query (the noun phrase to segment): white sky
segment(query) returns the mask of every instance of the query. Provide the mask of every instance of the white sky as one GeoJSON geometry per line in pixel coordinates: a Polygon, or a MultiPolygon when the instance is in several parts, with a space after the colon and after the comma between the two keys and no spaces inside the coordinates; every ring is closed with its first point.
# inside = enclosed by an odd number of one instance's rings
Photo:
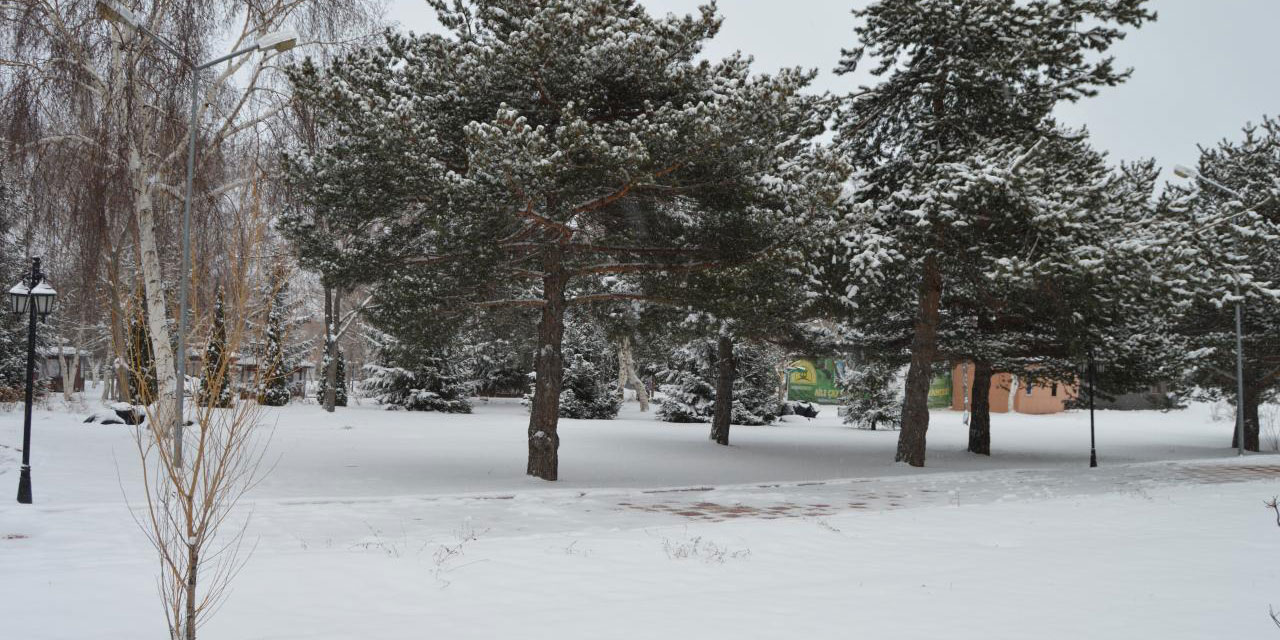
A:
{"type": "MultiPolygon", "coordinates": [[[[1059,115],[1065,123],[1088,126],[1098,147],[1109,152],[1114,161],[1154,157],[1172,180],[1168,167],[1174,164],[1195,164],[1198,144],[1211,144],[1225,137],[1236,137],[1242,125],[1263,115],[1280,113],[1280,85],[1274,53],[1275,25],[1280,23],[1280,0],[1152,0],[1151,5],[1160,19],[1131,34],[1112,51],[1119,67],[1134,67],[1134,76],[1124,85],[1103,90],[1097,98],[1062,108],[1059,115]]],[[[720,35],[710,43],[705,55],[716,58],[738,49],[754,56],[761,72],[794,65],[821,70],[815,88],[843,93],[869,81],[869,77],[839,77],[830,72],[838,62],[840,49],[854,45],[852,7],[868,4],[867,0],[720,0],[719,9],[725,20],[720,35]]],[[[431,10],[420,0],[389,0],[389,17],[406,29],[420,32],[440,29],[431,10]]],[[[691,13],[699,0],[642,0],[652,13],[691,13]]]]}

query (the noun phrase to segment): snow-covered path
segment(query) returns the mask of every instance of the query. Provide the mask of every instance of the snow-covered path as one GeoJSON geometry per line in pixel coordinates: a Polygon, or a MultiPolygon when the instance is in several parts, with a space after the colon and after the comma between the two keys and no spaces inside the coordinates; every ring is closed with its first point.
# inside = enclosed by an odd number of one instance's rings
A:
{"type": "MultiPolygon", "coordinates": [[[[955,413],[934,414],[931,466],[922,471],[890,463],[894,434],[844,430],[833,417],[769,428],[735,428],[733,448],[706,443],[704,426],[660,425],[633,413],[615,422],[566,422],[563,484],[526,480],[521,472],[523,417],[518,407],[499,403],[468,417],[395,414],[358,407],[330,416],[309,405],[282,411],[270,444],[274,470],[244,505],[255,551],[226,606],[204,632],[208,638],[848,638],[1131,638],[1269,637],[1268,604],[1280,604],[1280,578],[1267,561],[1280,544],[1280,530],[1261,503],[1280,492],[1280,458],[1264,455],[1239,460],[1224,446],[1231,424],[1210,420],[1205,406],[1181,413],[1100,413],[1101,468],[1087,469],[1087,415],[995,416],[996,454],[989,460],[962,453],[963,430],[955,413]]],[[[123,639],[164,637],[154,586],[155,559],[125,506],[140,497],[128,428],[81,425],[67,414],[40,412],[35,451],[36,505],[0,504],[0,614],[6,637],[123,639]]],[[[0,444],[14,443],[19,415],[0,415],[0,444]]],[[[13,448],[0,448],[0,488],[13,479],[13,448]]]]}

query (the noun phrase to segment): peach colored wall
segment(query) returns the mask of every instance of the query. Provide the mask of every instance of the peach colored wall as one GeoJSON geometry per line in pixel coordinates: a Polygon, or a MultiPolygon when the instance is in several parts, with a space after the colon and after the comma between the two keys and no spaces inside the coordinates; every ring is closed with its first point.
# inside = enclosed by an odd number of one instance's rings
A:
{"type": "MultiPolygon", "coordinates": [[[[965,389],[971,390],[974,376],[973,365],[969,364],[966,368],[961,365],[954,366],[952,371],[953,389],[952,396],[953,400],[951,409],[962,412],[965,408],[965,389]],[[967,372],[962,380],[962,370],[967,372]]],[[[1009,387],[1012,377],[1006,373],[997,373],[992,376],[989,399],[991,413],[1004,413],[1008,411],[1009,387]]]]}
{"type": "MultiPolygon", "coordinates": [[[[1027,414],[1050,414],[1065,411],[1065,402],[1069,399],[1075,397],[1076,389],[1072,386],[1058,384],[1056,396],[1051,385],[1034,385],[1029,396],[1025,386],[1020,386],[1013,403],[1014,411],[1027,414]]],[[[997,373],[992,376],[990,392],[990,409],[992,413],[1004,413],[1008,411],[1010,388],[1012,381],[1011,373],[997,373]]],[[[971,389],[974,375],[973,367],[971,363],[966,367],[955,365],[952,372],[953,388],[951,409],[962,412],[965,408],[965,389],[971,389]],[[962,379],[962,370],[968,373],[962,379]]]]}
{"type": "Polygon", "coordinates": [[[1074,395],[1074,388],[1057,383],[1055,396],[1055,384],[1038,384],[1032,386],[1030,394],[1028,394],[1025,387],[1019,389],[1014,402],[1016,412],[1027,414],[1051,414],[1065,411],[1065,402],[1074,395]]]}

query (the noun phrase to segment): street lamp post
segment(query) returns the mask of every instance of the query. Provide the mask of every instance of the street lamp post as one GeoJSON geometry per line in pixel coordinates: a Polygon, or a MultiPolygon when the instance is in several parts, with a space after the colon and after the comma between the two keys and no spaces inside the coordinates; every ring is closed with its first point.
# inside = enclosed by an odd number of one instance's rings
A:
{"type": "Polygon", "coordinates": [[[17,501],[22,504],[32,504],[32,486],[30,468],[31,434],[37,317],[46,318],[51,308],[56,291],[44,281],[44,275],[41,270],[41,258],[33,258],[31,271],[28,278],[11,288],[9,292],[11,309],[15,315],[27,314],[29,318],[27,366],[24,413],[23,446],[17,501]]]}
{"type": "Polygon", "coordinates": [[[1090,456],[1090,467],[1095,468],[1098,466],[1096,445],[1095,428],[1095,401],[1097,378],[1097,369],[1093,349],[1090,348],[1088,356],[1089,398],[1091,451],[1090,456]]]}
{"type": "MultiPolygon", "coordinates": [[[[1237,272],[1234,284],[1235,306],[1236,370],[1237,390],[1236,413],[1236,435],[1238,456],[1244,456],[1244,396],[1243,363],[1243,331],[1242,327],[1243,303],[1240,286],[1240,279],[1237,272]]],[[[1243,201],[1242,195],[1236,191],[1189,168],[1182,165],[1175,165],[1173,171],[1178,177],[1200,181],[1243,201]]],[[[1255,206],[1223,218],[1203,227],[1205,229],[1245,214],[1268,203],[1273,198],[1269,197],[1255,206]]]]}
{"type": "Polygon", "coordinates": [[[298,35],[290,30],[278,31],[265,34],[248,46],[204,63],[197,63],[189,59],[173,44],[145,26],[133,13],[113,0],[96,0],[97,13],[101,19],[119,24],[142,33],[163,46],[192,69],[188,149],[182,232],[183,243],[179,301],[179,324],[177,340],[176,384],[177,422],[174,428],[173,459],[179,467],[183,459],[184,400],[187,357],[186,348],[191,242],[190,226],[199,99],[199,72],[237,57],[257,51],[286,51],[296,46],[298,35]]]}

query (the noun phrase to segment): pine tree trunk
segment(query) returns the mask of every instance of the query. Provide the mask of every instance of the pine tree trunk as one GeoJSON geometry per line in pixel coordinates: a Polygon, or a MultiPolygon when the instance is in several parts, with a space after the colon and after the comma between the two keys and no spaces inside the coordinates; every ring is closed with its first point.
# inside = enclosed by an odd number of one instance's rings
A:
{"type": "Polygon", "coordinates": [[[974,379],[971,388],[969,435],[968,451],[972,453],[990,456],[990,390],[992,375],[992,367],[989,362],[978,360],[974,362],[974,379]]]}
{"type": "MultiPolygon", "coordinates": [[[[1244,423],[1244,447],[1245,451],[1260,452],[1260,415],[1261,395],[1254,386],[1246,384],[1244,391],[1244,405],[1243,409],[1244,423]]],[[[1239,434],[1237,429],[1233,427],[1232,445],[1233,449],[1239,447],[1239,434]]],[[[1248,370],[1246,370],[1246,380],[1248,380],[1248,370]]]]}
{"type": "Polygon", "coordinates": [[[721,334],[718,341],[717,356],[717,372],[716,393],[713,418],[710,439],[721,445],[728,445],[732,415],[733,397],[733,385],[736,374],[736,362],[734,356],[732,338],[721,334]]]}
{"type": "Polygon", "coordinates": [[[336,402],[336,384],[338,357],[337,350],[337,325],[340,309],[340,290],[335,287],[325,287],[325,336],[326,364],[325,379],[326,383],[323,401],[325,411],[334,413],[336,402]]]}
{"type": "Polygon", "coordinates": [[[528,457],[527,474],[549,481],[558,480],[558,454],[559,438],[557,433],[559,405],[564,371],[562,348],[568,276],[562,264],[562,248],[553,246],[544,257],[543,305],[537,331],[538,350],[535,359],[535,387],[528,431],[528,457]]]}
{"type": "MultiPolygon", "coordinates": [[[[140,248],[148,326],[158,380],[156,419],[153,428],[158,436],[167,437],[180,418],[177,414],[177,377],[176,362],[167,319],[168,309],[165,284],[158,254],[158,246],[155,229],[156,225],[149,184],[150,176],[145,174],[139,154],[136,147],[130,150],[130,168],[134,181],[135,211],[140,248]]],[[[183,279],[191,274],[178,274],[183,279]]]]}
{"type": "Polygon", "coordinates": [[[915,328],[911,348],[911,358],[906,381],[902,421],[895,461],[906,462],[911,466],[922,467],[925,463],[926,437],[929,420],[928,394],[932,376],[932,366],[936,351],[942,289],[941,273],[935,256],[930,255],[925,258],[919,297],[919,314],[915,328]]]}

